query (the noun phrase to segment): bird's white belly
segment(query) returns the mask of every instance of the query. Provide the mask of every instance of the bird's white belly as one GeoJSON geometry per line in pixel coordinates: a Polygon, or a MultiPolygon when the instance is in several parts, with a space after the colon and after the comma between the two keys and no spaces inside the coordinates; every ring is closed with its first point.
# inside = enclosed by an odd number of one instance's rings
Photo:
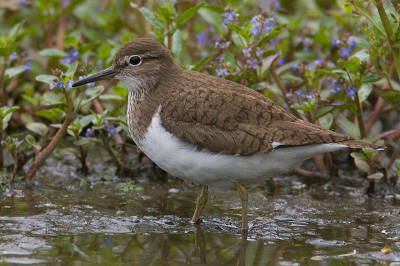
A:
{"type": "Polygon", "coordinates": [[[267,178],[317,154],[348,148],[344,145],[332,144],[320,144],[295,147],[278,148],[269,154],[256,154],[251,156],[227,155],[211,153],[206,151],[197,151],[195,146],[185,143],[177,137],[166,131],[160,122],[160,108],[153,118],[151,123],[143,139],[139,141],[135,140],[140,149],[155,163],[161,168],[172,175],[198,184],[224,188],[230,188],[234,187],[233,182],[237,181],[244,185],[249,185],[258,182],[267,178]]]}

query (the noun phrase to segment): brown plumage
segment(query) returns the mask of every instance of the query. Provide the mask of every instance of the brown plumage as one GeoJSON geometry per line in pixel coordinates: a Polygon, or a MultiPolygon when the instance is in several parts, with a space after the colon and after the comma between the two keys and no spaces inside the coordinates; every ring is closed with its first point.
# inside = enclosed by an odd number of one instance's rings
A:
{"type": "Polygon", "coordinates": [[[233,186],[238,189],[243,204],[242,229],[247,231],[247,193],[242,184],[262,179],[319,153],[346,148],[361,148],[378,149],[383,147],[354,139],[352,136],[336,133],[299,119],[263,95],[240,84],[196,72],[183,70],[176,64],[169,51],[153,38],[140,38],[127,43],[118,51],[112,67],[77,82],[72,86],[77,86],[102,79],[115,78],[120,80],[127,86],[129,93],[127,117],[129,129],[134,140],[145,153],[162,168],[179,177],[204,185],[202,194],[198,199],[196,211],[192,219],[196,222],[207,200],[207,185],[233,186]]]}

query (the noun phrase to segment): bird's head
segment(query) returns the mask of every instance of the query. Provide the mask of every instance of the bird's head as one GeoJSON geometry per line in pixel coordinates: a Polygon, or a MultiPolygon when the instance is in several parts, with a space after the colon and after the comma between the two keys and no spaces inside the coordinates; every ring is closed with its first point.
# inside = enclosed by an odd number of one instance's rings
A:
{"type": "Polygon", "coordinates": [[[73,84],[74,87],[101,80],[112,79],[117,79],[124,83],[127,88],[132,91],[145,89],[146,88],[151,88],[157,85],[161,79],[182,70],[180,68],[175,62],[168,49],[166,49],[163,45],[153,38],[138,38],[127,43],[122,46],[117,53],[114,62],[112,66],[99,72],[78,81],[73,84]]]}

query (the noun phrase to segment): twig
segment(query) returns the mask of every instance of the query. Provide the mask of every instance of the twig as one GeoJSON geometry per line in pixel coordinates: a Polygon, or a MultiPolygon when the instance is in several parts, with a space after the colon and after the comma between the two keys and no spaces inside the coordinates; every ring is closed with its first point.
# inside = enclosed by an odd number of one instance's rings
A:
{"type": "Polygon", "coordinates": [[[300,167],[295,167],[293,170],[293,172],[294,174],[309,178],[325,179],[329,179],[330,177],[328,174],[317,172],[307,170],[299,168],[300,167]]]}
{"type": "Polygon", "coordinates": [[[2,101],[4,106],[7,106],[8,99],[7,90],[6,92],[6,87],[2,84],[5,73],[7,66],[7,62],[8,58],[6,57],[4,57],[3,65],[0,74],[0,86],[3,87],[3,98],[2,96],[3,101],[2,101]]]}

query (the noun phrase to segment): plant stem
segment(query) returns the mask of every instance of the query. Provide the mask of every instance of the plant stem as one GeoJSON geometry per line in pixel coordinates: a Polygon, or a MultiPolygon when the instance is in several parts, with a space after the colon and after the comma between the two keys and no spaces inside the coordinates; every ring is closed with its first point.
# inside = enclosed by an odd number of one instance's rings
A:
{"type": "Polygon", "coordinates": [[[117,172],[122,172],[124,167],[123,167],[116,156],[115,156],[114,152],[113,152],[108,144],[102,131],[100,131],[100,136],[104,145],[105,148],[109,154],[110,157],[114,164],[117,168],[117,172]]]}
{"type": "Polygon", "coordinates": [[[387,71],[386,65],[384,57],[384,55],[381,55],[382,67],[386,78],[389,86],[392,91],[393,89],[393,87],[391,82],[390,79],[389,73],[387,71]]]}
{"type": "Polygon", "coordinates": [[[387,36],[391,51],[393,55],[394,60],[394,64],[395,64],[398,76],[400,79],[400,49],[396,47],[391,38],[393,34],[393,31],[388,18],[385,10],[383,4],[382,0],[380,0],[377,4],[377,8],[387,36]]]}
{"type": "Polygon", "coordinates": [[[57,146],[66,133],[69,125],[73,121],[74,117],[67,116],[67,117],[59,130],[58,130],[56,134],[49,144],[44,150],[44,151],[37,156],[34,163],[33,164],[28,171],[26,178],[31,179],[44,162],[47,159],[57,146]]]}
{"type": "Polygon", "coordinates": [[[2,138],[3,128],[2,119],[0,116],[0,168],[1,170],[4,166],[3,148],[1,144],[2,138]]]}
{"type": "Polygon", "coordinates": [[[3,87],[3,94],[2,101],[4,106],[7,106],[8,99],[7,90],[6,92],[6,87],[2,84],[5,73],[7,66],[7,57],[4,57],[3,65],[0,74],[0,87],[3,87]]]}

